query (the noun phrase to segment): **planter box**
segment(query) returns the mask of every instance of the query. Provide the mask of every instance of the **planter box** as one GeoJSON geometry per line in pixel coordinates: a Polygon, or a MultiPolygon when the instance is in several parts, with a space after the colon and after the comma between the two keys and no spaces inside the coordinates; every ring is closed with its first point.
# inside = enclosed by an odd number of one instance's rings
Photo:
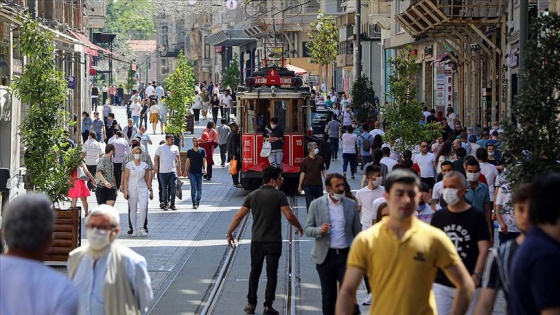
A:
{"type": "Polygon", "coordinates": [[[66,210],[56,209],[55,208],[56,216],[52,247],[45,260],[47,265],[65,264],[71,251],[81,245],[81,210],[80,206],[75,208],[66,210]]]}
{"type": "Polygon", "coordinates": [[[195,125],[194,114],[188,114],[190,115],[186,115],[186,131],[192,133],[190,134],[194,134],[195,125]]]}

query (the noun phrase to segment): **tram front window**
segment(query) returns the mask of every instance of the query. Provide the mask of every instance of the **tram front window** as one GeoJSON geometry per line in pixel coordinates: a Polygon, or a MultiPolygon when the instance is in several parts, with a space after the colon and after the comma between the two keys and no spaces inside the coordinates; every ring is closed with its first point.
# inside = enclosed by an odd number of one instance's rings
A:
{"type": "Polygon", "coordinates": [[[282,131],[292,131],[290,127],[287,123],[287,109],[289,106],[289,100],[275,100],[274,103],[273,111],[273,115],[272,116],[277,118],[279,121],[278,125],[284,130],[282,131]]]}

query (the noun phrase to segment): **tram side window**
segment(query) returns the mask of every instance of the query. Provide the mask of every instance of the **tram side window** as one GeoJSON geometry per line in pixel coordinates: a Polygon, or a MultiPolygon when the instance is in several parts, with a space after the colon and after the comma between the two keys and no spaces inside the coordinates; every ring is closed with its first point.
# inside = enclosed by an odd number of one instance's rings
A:
{"type": "Polygon", "coordinates": [[[299,119],[298,115],[300,115],[301,101],[302,100],[293,100],[293,102],[291,108],[291,115],[290,113],[291,121],[291,131],[294,132],[301,132],[300,124],[298,123],[298,119],[299,119]]]}
{"type": "Polygon", "coordinates": [[[290,105],[290,101],[288,100],[275,100],[274,103],[273,113],[273,117],[274,117],[278,118],[279,122],[278,124],[283,131],[286,132],[291,132],[292,127],[287,124],[287,109],[290,105]]]}

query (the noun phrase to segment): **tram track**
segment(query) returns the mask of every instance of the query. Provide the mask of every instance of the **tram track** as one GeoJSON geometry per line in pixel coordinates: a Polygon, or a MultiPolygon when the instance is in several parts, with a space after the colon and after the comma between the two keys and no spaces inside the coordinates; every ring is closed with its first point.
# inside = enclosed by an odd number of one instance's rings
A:
{"type": "MultiPolygon", "coordinates": [[[[206,315],[213,314],[218,304],[229,274],[233,267],[233,263],[239,250],[239,245],[245,234],[249,220],[249,216],[246,216],[240,224],[239,232],[234,237],[235,247],[228,247],[227,253],[224,257],[219,271],[217,276],[205,302],[202,310],[197,314],[206,315]]],[[[290,224],[288,224],[286,237],[287,245],[286,266],[284,292],[285,296],[283,308],[285,315],[296,315],[297,289],[297,257],[300,257],[297,253],[297,242],[294,241],[295,228],[290,224]]],[[[298,213],[297,204],[297,196],[291,196],[289,202],[293,212],[297,217],[298,213]]]]}

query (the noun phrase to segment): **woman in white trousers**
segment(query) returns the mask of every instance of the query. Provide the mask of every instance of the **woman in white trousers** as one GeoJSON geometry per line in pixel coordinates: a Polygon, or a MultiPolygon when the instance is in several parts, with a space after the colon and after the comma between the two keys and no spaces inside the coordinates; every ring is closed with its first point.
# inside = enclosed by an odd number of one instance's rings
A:
{"type": "Polygon", "coordinates": [[[127,163],[125,167],[124,178],[124,198],[128,200],[130,211],[130,219],[132,224],[133,232],[132,236],[146,236],[147,234],[144,228],[137,229],[137,210],[140,209],[140,217],[138,221],[142,224],[146,220],[148,204],[148,198],[153,199],[153,195],[150,178],[150,174],[147,163],[141,161],[142,154],[142,150],[139,146],[132,149],[132,154],[133,160],[127,163]]]}

